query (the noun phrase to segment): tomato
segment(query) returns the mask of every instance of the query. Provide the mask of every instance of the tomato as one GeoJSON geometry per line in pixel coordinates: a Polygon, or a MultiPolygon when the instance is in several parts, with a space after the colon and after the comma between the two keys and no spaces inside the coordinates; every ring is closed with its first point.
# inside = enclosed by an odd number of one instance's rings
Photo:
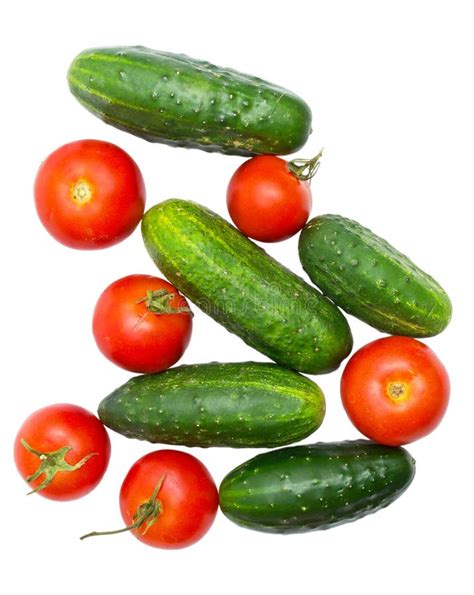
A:
{"type": "Polygon", "coordinates": [[[192,313],[185,298],[177,291],[175,287],[163,279],[146,275],[130,275],[114,282],[106,288],[99,298],[93,316],[93,333],[97,344],[102,353],[115,364],[130,371],[144,373],[152,373],[161,371],[171,366],[180,359],[189,343],[192,330],[192,313]]]}
{"type": "Polygon", "coordinates": [[[94,249],[108,247],[122,240],[132,233],[142,218],[145,205],[145,191],[143,179],[138,167],[131,157],[119,147],[107,142],[96,140],[80,140],[62,146],[48,156],[41,165],[36,177],[34,191],[36,208],[41,221],[46,229],[56,240],[69,247],[80,249],[94,249]]]}
{"type": "Polygon", "coordinates": [[[309,179],[315,172],[319,163],[320,154],[312,160],[287,162],[279,157],[268,155],[256,156],[243,163],[236,171],[230,181],[227,191],[227,206],[232,220],[241,232],[251,238],[265,242],[276,242],[290,237],[302,229],[310,214],[312,201],[309,179]]]}
{"type": "Polygon", "coordinates": [[[130,469],[121,487],[120,494],[120,507],[122,516],[127,527],[114,531],[87,534],[81,538],[97,535],[117,533],[129,530],[141,541],[151,546],[168,549],[176,549],[186,547],[193,544],[204,536],[214,522],[218,506],[218,494],[216,486],[206,467],[195,457],[184,452],[168,449],[150,452],[138,460],[130,469]]]}
{"type": "Polygon", "coordinates": [[[414,441],[430,433],[440,422],[447,408],[450,388],[448,375],[442,363],[430,348],[415,338],[392,336],[374,341],[361,348],[350,359],[342,375],[341,384],[341,394],[344,407],[354,425],[367,437],[382,444],[397,446],[414,441]]]}
{"type": "Polygon", "coordinates": [[[106,471],[110,456],[110,441],[105,428],[98,418],[84,408],[70,404],[56,404],[39,409],[29,416],[20,428],[14,443],[14,457],[18,471],[36,493],[53,500],[71,500],[84,496],[97,486],[106,471]]]}

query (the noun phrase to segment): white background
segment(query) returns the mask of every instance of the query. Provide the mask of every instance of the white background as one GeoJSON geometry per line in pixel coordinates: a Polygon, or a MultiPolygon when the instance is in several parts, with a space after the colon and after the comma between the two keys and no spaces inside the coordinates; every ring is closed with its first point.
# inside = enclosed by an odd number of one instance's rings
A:
{"type": "MultiPolygon", "coordinates": [[[[471,544],[473,494],[472,285],[473,117],[472,61],[474,48],[470,2],[372,1],[290,2],[161,2],[4,2],[1,9],[2,219],[2,287],[1,293],[2,405],[0,420],[2,592],[43,594],[116,593],[385,593],[472,593],[471,544]],[[25,497],[26,486],[15,471],[11,451],[16,431],[29,413],[49,403],[68,401],[95,410],[100,399],[130,376],[101,357],[90,331],[92,309],[100,292],[113,280],[131,273],[158,273],[142,245],[139,229],[120,245],[97,253],[70,250],[55,242],[40,225],[33,206],[32,185],[39,162],[58,146],[79,138],[96,138],[115,142],[131,154],[141,167],[148,189],[148,206],[171,196],[196,200],[226,216],[225,193],[228,179],[243,159],[149,144],[105,125],[85,111],[69,93],[65,76],[71,59],[89,46],[134,44],[183,53],[261,76],[289,88],[304,97],[314,112],[314,133],[298,156],[309,157],[325,146],[324,161],[313,184],[314,214],[332,212],[351,216],[389,240],[439,280],[453,298],[454,320],[444,334],[426,341],[446,364],[452,380],[452,401],[443,423],[432,435],[408,447],[417,460],[417,476],[406,494],[390,507],[361,521],[323,532],[281,537],[239,529],[219,514],[210,533],[194,547],[179,551],[162,551],[145,546],[128,534],[80,542],[78,537],[85,532],[122,526],[117,500],[120,484],[132,462],[155,447],[112,434],[113,452],[109,470],[100,486],[88,497],[69,503],[56,503],[37,496],[25,497]]],[[[266,359],[197,311],[192,342],[181,362],[266,359]]],[[[359,437],[342,410],[338,388],[340,372],[316,378],[327,395],[327,415],[322,427],[310,440],[339,440],[359,437]]],[[[208,466],[217,483],[236,465],[256,453],[250,450],[192,450],[208,466]]],[[[294,238],[267,250],[301,275],[294,238]]],[[[351,318],[356,348],[380,336],[375,330],[351,318]]]]}

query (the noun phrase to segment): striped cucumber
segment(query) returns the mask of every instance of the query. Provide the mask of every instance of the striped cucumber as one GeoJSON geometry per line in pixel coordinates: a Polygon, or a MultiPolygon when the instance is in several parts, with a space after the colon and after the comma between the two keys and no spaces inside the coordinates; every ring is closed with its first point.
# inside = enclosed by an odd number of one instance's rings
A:
{"type": "Polygon", "coordinates": [[[220,505],[223,512],[231,521],[248,528],[273,533],[294,533],[333,527],[349,521],[353,521],[389,505],[407,489],[415,474],[415,462],[405,449],[384,446],[364,440],[336,443],[320,443],[313,445],[304,445],[275,450],[259,455],[237,467],[226,476],[220,485],[220,505]]]}
{"type": "Polygon", "coordinates": [[[103,400],[99,406],[99,417],[106,426],[128,437],[156,442],[191,446],[270,447],[279,446],[300,440],[318,428],[324,418],[325,404],[323,393],[315,383],[295,372],[270,363],[214,363],[179,366],[160,373],[134,377],[103,400]]]}
{"type": "Polygon", "coordinates": [[[449,323],[451,316],[451,303],[447,294],[437,282],[386,241],[358,223],[338,215],[322,215],[311,220],[304,228],[300,236],[299,249],[301,263],[308,275],[321,291],[347,312],[359,318],[382,332],[415,337],[428,337],[440,333],[449,323]]]}
{"type": "Polygon", "coordinates": [[[259,153],[282,154],[292,153],[304,145],[311,131],[311,111],[306,103],[290,91],[257,78],[179,54],[157,51],[142,47],[107,47],[85,50],[74,59],[68,71],[69,89],[83,106],[107,123],[150,141],[231,154],[247,155],[259,153]]]}
{"type": "Polygon", "coordinates": [[[145,215],[142,222],[142,232],[146,247],[157,266],[178,289],[204,311],[248,344],[282,365],[306,373],[323,373],[335,370],[352,348],[352,336],[347,322],[339,310],[315,289],[273,259],[218,215],[200,205],[189,201],[170,199],[151,208],[145,215]]]}

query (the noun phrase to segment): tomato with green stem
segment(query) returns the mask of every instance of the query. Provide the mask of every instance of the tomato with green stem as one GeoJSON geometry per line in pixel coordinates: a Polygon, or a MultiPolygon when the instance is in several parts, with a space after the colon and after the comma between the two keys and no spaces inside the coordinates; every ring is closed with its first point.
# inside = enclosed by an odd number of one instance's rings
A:
{"type": "Polygon", "coordinates": [[[71,500],[84,496],[97,486],[106,471],[110,457],[110,442],[106,429],[97,417],[85,409],[76,405],[60,403],[41,408],[29,416],[18,431],[14,445],[14,459],[19,472],[32,488],[31,493],[36,493],[53,500],[71,500]]]}
{"type": "Polygon", "coordinates": [[[168,368],[180,359],[189,343],[192,331],[192,313],[186,300],[173,285],[163,279],[147,275],[129,275],[110,284],[99,297],[93,314],[93,334],[100,351],[111,361],[117,365],[132,372],[147,373],[156,373],[168,368]]]}
{"type": "Polygon", "coordinates": [[[142,175],[136,163],[126,152],[116,145],[104,141],[87,139],[72,142],[59,147],[44,160],[37,173],[34,188],[35,204],[40,219],[47,231],[62,244],[77,249],[95,249],[108,247],[126,238],[137,226],[143,215],[145,204],[145,188],[142,175]]]}
{"type": "Polygon", "coordinates": [[[165,449],[152,452],[139,459],[131,468],[125,478],[120,491],[120,510],[126,526],[114,531],[94,532],[83,535],[81,539],[93,536],[107,535],[130,531],[137,539],[151,546],[167,549],[177,549],[192,545],[204,536],[213,524],[218,509],[218,490],[208,470],[196,457],[181,451],[165,449]]]}
{"type": "Polygon", "coordinates": [[[415,441],[433,431],[442,419],[448,405],[450,388],[449,379],[446,369],[433,351],[427,345],[413,338],[400,336],[390,336],[373,341],[357,351],[348,362],[341,377],[341,394],[344,407],[354,425],[367,437],[380,443],[391,446],[398,446],[415,441]]]}
{"type": "Polygon", "coordinates": [[[277,242],[290,237],[302,229],[310,214],[312,203],[310,181],[318,169],[322,152],[310,160],[297,159],[288,162],[278,156],[266,155],[255,156],[243,163],[232,176],[227,191],[227,204],[230,216],[237,227],[245,236],[264,242],[277,242]]]}

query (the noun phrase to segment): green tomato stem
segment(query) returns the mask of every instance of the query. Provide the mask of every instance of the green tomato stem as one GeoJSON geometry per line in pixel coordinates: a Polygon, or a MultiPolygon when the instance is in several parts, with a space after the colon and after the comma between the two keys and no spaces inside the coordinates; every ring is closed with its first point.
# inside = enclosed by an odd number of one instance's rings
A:
{"type": "Polygon", "coordinates": [[[164,482],[166,476],[164,473],[159,480],[149,500],[146,501],[138,507],[133,517],[133,523],[120,529],[109,531],[95,532],[91,532],[80,537],[81,540],[90,537],[116,534],[125,532],[134,529],[139,529],[144,523],[145,525],[141,535],[144,535],[153,524],[155,524],[159,516],[163,512],[163,507],[161,501],[157,497],[160,490],[164,482]]]}
{"type": "Polygon", "coordinates": [[[166,314],[187,313],[193,315],[192,311],[187,307],[181,307],[175,308],[170,305],[170,303],[174,298],[176,294],[171,293],[164,289],[160,290],[147,290],[146,296],[138,300],[136,303],[140,303],[145,302],[146,309],[155,314],[166,314]]]}
{"type": "Polygon", "coordinates": [[[55,451],[45,452],[40,451],[30,446],[23,437],[20,441],[25,449],[31,453],[39,457],[41,462],[35,472],[26,478],[26,482],[30,483],[42,475],[44,475],[44,479],[38,486],[28,493],[27,495],[38,492],[49,486],[58,472],[69,472],[77,470],[81,467],[93,456],[99,453],[91,453],[82,458],[79,462],[74,465],[68,464],[65,458],[68,452],[72,450],[72,447],[68,446],[61,447],[55,451]]]}
{"type": "Polygon", "coordinates": [[[319,168],[320,164],[320,160],[323,152],[323,148],[314,158],[310,159],[294,159],[288,163],[288,168],[299,180],[306,181],[310,181],[314,176],[319,168]]]}

